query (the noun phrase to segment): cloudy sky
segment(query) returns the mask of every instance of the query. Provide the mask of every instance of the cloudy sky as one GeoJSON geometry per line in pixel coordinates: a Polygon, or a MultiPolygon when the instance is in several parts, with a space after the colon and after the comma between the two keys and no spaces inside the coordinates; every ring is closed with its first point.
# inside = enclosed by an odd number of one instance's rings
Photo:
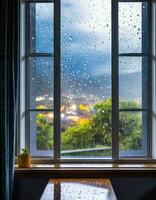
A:
{"type": "MultiPolygon", "coordinates": [[[[83,80],[80,86],[74,86],[74,81],[78,79],[86,80],[84,84],[91,89],[93,86],[92,81],[94,77],[98,80],[98,86],[105,94],[104,87],[105,87],[98,77],[107,76],[107,80],[109,89],[111,93],[111,81],[108,81],[111,77],[111,43],[113,42],[111,39],[111,0],[62,0],[61,7],[61,64],[62,78],[67,88],[64,90],[75,87],[75,91],[82,89],[83,80]]],[[[140,53],[142,47],[141,43],[142,31],[142,4],[138,2],[139,3],[119,3],[119,53],[140,53]]],[[[53,52],[53,15],[54,15],[52,3],[38,3],[36,6],[36,51],[41,52],[53,52]]],[[[120,58],[119,63],[119,70],[120,74],[127,74],[141,72],[142,64],[142,58],[120,58]]]]}
{"type": "MultiPolygon", "coordinates": [[[[107,73],[109,74],[111,71],[111,41],[111,18],[111,1],[109,0],[62,0],[61,11],[61,21],[62,61],[62,67],[68,74],[68,71],[75,73],[76,76],[80,75],[85,74],[93,76],[98,76],[107,73]]],[[[135,52],[139,53],[141,50],[141,34],[142,30],[141,23],[141,3],[119,3],[119,52],[135,52]]],[[[53,38],[52,28],[53,18],[53,4],[41,4],[37,4],[36,11],[37,18],[38,42],[38,49],[45,51],[50,51],[53,38]]],[[[128,62],[129,70],[126,65],[126,73],[140,70],[140,61],[134,58],[135,66],[133,65],[133,61],[128,62]]],[[[121,66],[126,62],[120,62],[121,66]]],[[[121,71],[124,73],[124,70],[121,71]]]]}

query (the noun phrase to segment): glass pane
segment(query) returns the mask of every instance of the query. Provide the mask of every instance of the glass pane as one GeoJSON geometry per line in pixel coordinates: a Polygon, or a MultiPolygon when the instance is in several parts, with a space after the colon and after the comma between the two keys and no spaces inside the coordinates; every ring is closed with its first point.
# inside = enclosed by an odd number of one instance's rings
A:
{"type": "Polygon", "coordinates": [[[119,154],[121,157],[136,156],[143,156],[147,155],[147,112],[119,112],[119,154]]]}
{"type": "Polygon", "coordinates": [[[84,157],[96,157],[98,156],[107,157],[111,156],[111,96],[111,0],[98,0],[100,1],[92,0],[62,0],[62,14],[61,29],[62,27],[61,44],[62,53],[61,62],[61,98],[62,102],[61,111],[62,112],[61,117],[62,128],[61,139],[62,156],[84,157]]]}
{"type": "Polygon", "coordinates": [[[129,3],[119,3],[119,52],[122,53],[136,53],[147,52],[147,3],[136,3],[133,2],[129,3]]]}
{"type": "Polygon", "coordinates": [[[120,57],[119,60],[119,108],[121,109],[128,108],[126,109],[133,108],[147,108],[147,99],[148,79],[148,67],[147,58],[137,57],[120,57]]]}
{"type": "Polygon", "coordinates": [[[51,112],[30,112],[30,146],[31,154],[35,156],[52,156],[53,152],[53,113],[51,112]]]}
{"type": "Polygon", "coordinates": [[[53,62],[52,58],[35,57],[29,59],[29,64],[30,82],[30,108],[33,109],[53,109],[53,62]]]}
{"type": "Polygon", "coordinates": [[[30,52],[47,53],[52,53],[53,51],[53,30],[54,22],[53,18],[54,12],[53,7],[53,3],[31,3],[30,6],[30,52]]]}

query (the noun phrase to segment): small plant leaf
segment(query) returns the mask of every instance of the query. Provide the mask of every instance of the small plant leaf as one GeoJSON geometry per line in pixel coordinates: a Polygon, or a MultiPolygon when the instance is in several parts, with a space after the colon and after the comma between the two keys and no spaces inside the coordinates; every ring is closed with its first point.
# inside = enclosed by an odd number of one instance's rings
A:
{"type": "Polygon", "coordinates": [[[27,148],[23,148],[21,149],[23,154],[28,154],[28,149],[27,148]]]}

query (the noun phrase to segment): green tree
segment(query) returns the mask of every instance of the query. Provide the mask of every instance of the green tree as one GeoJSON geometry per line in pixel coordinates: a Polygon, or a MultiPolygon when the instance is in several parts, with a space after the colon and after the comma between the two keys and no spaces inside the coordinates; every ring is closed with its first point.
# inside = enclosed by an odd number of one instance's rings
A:
{"type": "Polygon", "coordinates": [[[70,149],[74,149],[89,148],[97,146],[110,146],[111,144],[111,126],[111,100],[109,99],[103,102],[100,102],[93,107],[93,113],[94,113],[89,121],[90,122],[86,122],[83,124],[79,123],[72,127],[68,127],[66,131],[62,134],[62,149],[65,150],[70,149]]]}
{"type": "MultiPolygon", "coordinates": [[[[62,134],[62,149],[73,149],[88,148],[101,145],[102,146],[111,146],[112,142],[112,120],[111,103],[111,99],[107,99],[106,101],[100,102],[94,106],[94,113],[91,118],[89,122],[90,123],[80,124],[76,124],[75,126],[67,128],[67,130],[63,133],[62,134]]],[[[128,150],[131,149],[140,149],[141,147],[141,116],[139,113],[121,112],[120,111],[119,118],[119,141],[120,149],[128,150]]],[[[120,104],[120,108],[135,108],[139,105],[136,102],[132,101],[121,101],[120,104]]]]}
{"type": "MultiPolygon", "coordinates": [[[[72,126],[67,128],[65,132],[62,133],[61,140],[62,150],[69,150],[76,149],[91,148],[99,146],[111,146],[112,142],[112,117],[111,102],[111,98],[106,100],[98,103],[93,107],[93,113],[91,117],[88,121],[84,121],[84,123],[78,123],[72,126]]],[[[142,123],[140,112],[119,112],[119,142],[120,150],[130,150],[130,149],[134,150],[141,149],[141,121],[142,123]]],[[[37,149],[43,150],[47,150],[52,149],[53,143],[53,127],[48,118],[46,114],[42,113],[36,115],[37,135],[37,149]]],[[[138,107],[138,103],[134,101],[126,101],[122,100],[120,103],[120,108],[134,108],[138,107]]]]}
{"type": "Polygon", "coordinates": [[[48,114],[42,113],[38,113],[40,114],[36,114],[36,120],[35,122],[37,127],[36,140],[37,149],[40,150],[51,150],[53,146],[53,127],[51,123],[50,124],[49,119],[47,115],[48,114]]]}
{"type": "Polygon", "coordinates": [[[119,117],[119,142],[120,150],[136,150],[141,149],[141,117],[139,113],[133,112],[135,113],[125,112],[120,112],[119,117]]]}
{"type": "Polygon", "coordinates": [[[67,130],[63,133],[62,134],[62,150],[66,150],[79,149],[85,148],[92,147],[94,143],[94,134],[91,129],[90,122],[89,123],[79,124],[76,125],[72,127],[67,128],[67,130]]]}
{"type": "Polygon", "coordinates": [[[111,109],[111,99],[107,99],[106,101],[100,102],[94,106],[94,110],[95,114],[94,113],[91,119],[91,124],[92,130],[94,133],[95,140],[95,144],[100,145],[106,146],[110,146],[111,144],[112,126],[111,109]]]}
{"type": "MultiPolygon", "coordinates": [[[[120,150],[136,150],[141,149],[141,133],[142,129],[141,125],[142,123],[141,116],[139,112],[119,112],[119,146],[120,150]]],[[[129,108],[133,109],[139,107],[138,103],[135,101],[129,101],[121,100],[120,98],[120,103],[119,105],[120,109],[129,108]]]]}

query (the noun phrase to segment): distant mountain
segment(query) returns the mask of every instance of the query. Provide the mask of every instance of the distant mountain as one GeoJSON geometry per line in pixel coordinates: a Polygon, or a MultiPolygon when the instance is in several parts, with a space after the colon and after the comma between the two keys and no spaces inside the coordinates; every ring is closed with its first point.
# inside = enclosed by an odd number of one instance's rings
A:
{"type": "MultiPolygon", "coordinates": [[[[111,77],[108,75],[104,75],[96,77],[91,77],[89,80],[81,78],[80,77],[69,82],[70,81],[66,79],[62,80],[62,86],[61,90],[65,95],[69,95],[71,94],[77,96],[86,95],[84,96],[90,95],[94,95],[100,98],[106,98],[110,97],[111,93],[111,77]]],[[[129,99],[140,99],[142,92],[142,78],[140,73],[139,72],[135,72],[135,73],[124,74],[120,75],[119,82],[119,91],[120,97],[126,98],[129,99]]],[[[46,79],[40,79],[38,76],[37,83],[40,83],[36,85],[35,86],[33,90],[34,95],[32,96],[41,96],[49,94],[49,95],[52,93],[53,83],[50,83],[50,81],[46,79]]]]}
{"type": "Polygon", "coordinates": [[[119,83],[119,93],[120,97],[123,97],[127,99],[140,99],[142,95],[142,74],[138,72],[133,73],[125,74],[124,74],[120,76],[119,83]]]}

